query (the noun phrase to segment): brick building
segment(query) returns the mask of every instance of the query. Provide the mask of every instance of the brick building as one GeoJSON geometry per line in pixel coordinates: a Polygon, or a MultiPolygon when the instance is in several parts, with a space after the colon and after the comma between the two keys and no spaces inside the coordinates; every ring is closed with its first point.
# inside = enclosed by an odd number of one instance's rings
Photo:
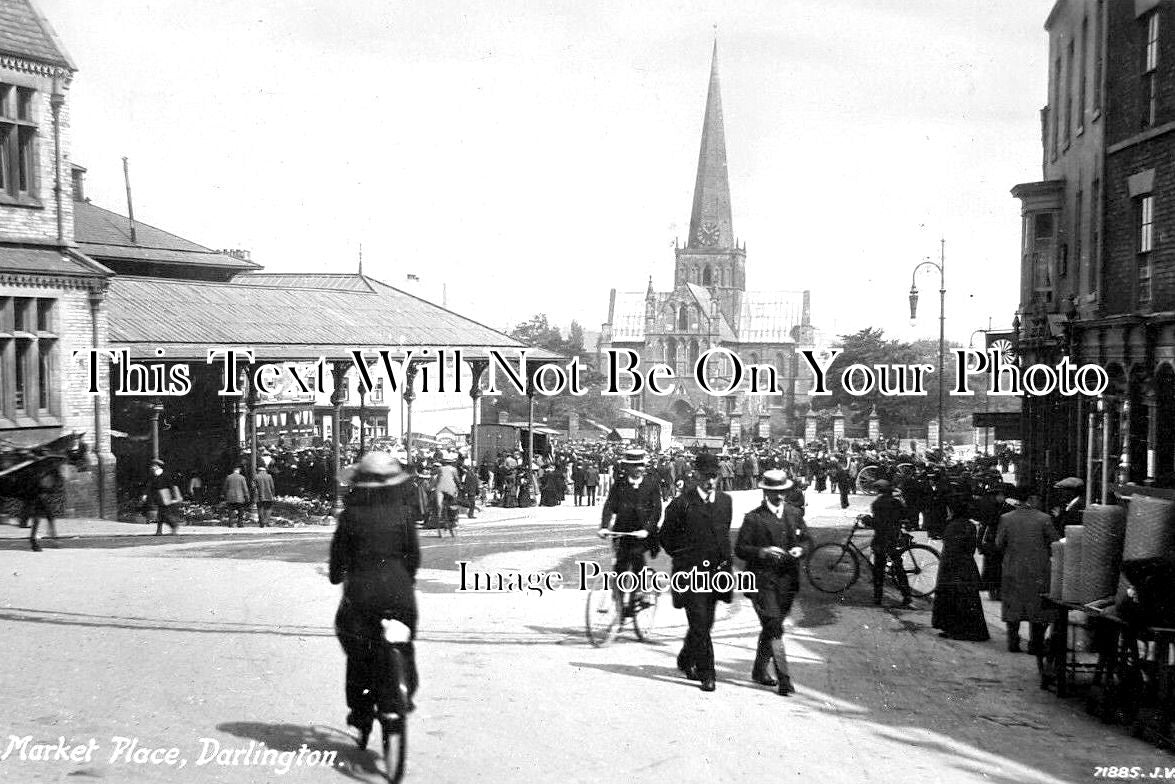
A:
{"type": "Polygon", "coordinates": [[[1066,355],[1075,364],[1096,363],[1106,368],[1112,383],[1101,400],[1055,396],[1024,399],[1024,435],[1029,475],[1041,485],[1066,475],[1088,476],[1094,498],[1116,484],[1175,486],[1175,229],[1175,14],[1170,0],[1058,0],[1046,22],[1050,45],[1049,106],[1042,112],[1043,180],[1014,187],[1023,208],[1023,245],[1018,343],[1023,365],[1040,362],[1054,363],[1066,355]]]}
{"type": "Polygon", "coordinates": [[[0,438],[19,445],[43,442],[72,431],[84,432],[92,451],[90,471],[77,472],[66,466],[66,515],[93,516],[114,511],[114,461],[111,454],[108,399],[87,394],[87,366],[72,359],[74,352],[106,344],[106,294],[111,271],[81,253],[74,241],[74,218],[68,157],[70,141],[69,89],[76,69],[47,22],[28,0],[0,0],[0,438]]]}
{"type": "MultiPolygon", "coordinates": [[[[645,368],[660,362],[674,369],[677,381],[673,396],[643,395],[632,401],[633,407],[674,423],[674,432],[701,436],[719,434],[739,438],[804,433],[796,425],[797,408],[804,408],[811,379],[797,352],[815,347],[816,333],[811,323],[809,291],[747,291],[746,248],[734,235],[716,48],[714,44],[688,238],[676,247],[673,291],[655,292],[651,277],[645,292],[611,292],[607,322],[603,324],[599,348],[634,349],[645,368]],[[742,363],[768,365],[776,370],[779,395],[747,396],[745,380],[739,391],[724,397],[710,395],[691,380],[696,359],[712,347],[722,347],[737,355],[742,363]]],[[[725,388],[731,377],[730,363],[715,362],[712,368],[716,388],[725,388]]]]}

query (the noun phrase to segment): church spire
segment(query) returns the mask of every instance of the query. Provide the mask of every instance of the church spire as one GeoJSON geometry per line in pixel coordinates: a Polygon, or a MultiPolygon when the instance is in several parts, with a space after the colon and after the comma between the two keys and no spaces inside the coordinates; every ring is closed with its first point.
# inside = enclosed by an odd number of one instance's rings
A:
{"type": "Polygon", "coordinates": [[[707,99],[706,103],[687,248],[709,247],[727,249],[734,248],[724,130],[719,81],[717,39],[715,38],[707,99]]]}

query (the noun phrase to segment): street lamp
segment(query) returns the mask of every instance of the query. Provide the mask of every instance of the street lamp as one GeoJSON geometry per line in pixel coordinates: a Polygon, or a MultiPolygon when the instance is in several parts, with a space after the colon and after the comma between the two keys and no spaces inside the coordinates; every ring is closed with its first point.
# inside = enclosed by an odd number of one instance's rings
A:
{"type": "Polygon", "coordinates": [[[915,282],[915,277],[920,269],[927,266],[937,269],[940,275],[940,325],[938,374],[939,372],[938,409],[938,448],[941,459],[942,453],[942,443],[944,428],[944,388],[943,379],[944,373],[945,333],[945,239],[941,239],[940,244],[940,262],[936,263],[930,260],[926,260],[916,265],[912,273],[911,286],[909,297],[911,323],[915,323],[918,300],[918,292],[915,282]]]}

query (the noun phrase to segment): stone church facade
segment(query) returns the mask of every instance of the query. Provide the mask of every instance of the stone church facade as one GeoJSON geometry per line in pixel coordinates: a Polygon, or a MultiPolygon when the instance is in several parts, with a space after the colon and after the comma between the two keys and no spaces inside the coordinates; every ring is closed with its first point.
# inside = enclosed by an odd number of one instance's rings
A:
{"type": "MultiPolygon", "coordinates": [[[[673,291],[655,292],[651,277],[645,292],[610,292],[608,320],[603,324],[599,349],[630,349],[639,354],[643,368],[661,362],[673,368],[678,382],[672,396],[640,395],[631,401],[633,408],[674,423],[674,433],[701,435],[729,435],[739,440],[790,435],[802,436],[802,418],[812,377],[799,351],[816,348],[817,334],[811,323],[809,291],[747,291],[746,246],[734,236],[718,71],[717,46],[715,42],[688,237],[684,246],[676,244],[673,291]],[[734,392],[724,396],[711,395],[692,380],[697,357],[718,346],[736,354],[743,364],[768,365],[776,371],[775,395],[750,395],[748,375],[734,392]]],[[[732,377],[730,362],[710,361],[706,367],[715,389],[726,389],[732,377]]],[[[758,375],[763,386],[767,382],[766,370],[758,375]]]]}

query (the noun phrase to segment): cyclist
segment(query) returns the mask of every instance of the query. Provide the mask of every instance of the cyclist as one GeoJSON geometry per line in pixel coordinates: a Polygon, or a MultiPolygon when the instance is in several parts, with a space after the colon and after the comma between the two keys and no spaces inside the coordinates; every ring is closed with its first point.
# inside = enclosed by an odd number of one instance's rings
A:
{"type": "Polygon", "coordinates": [[[903,599],[900,606],[909,607],[912,602],[910,589],[898,549],[902,532],[902,521],[906,514],[905,505],[893,496],[893,485],[888,480],[880,480],[873,484],[878,494],[872,505],[872,511],[874,534],[872,545],[873,555],[873,600],[875,605],[881,605],[887,561],[894,564],[894,571],[903,599]]]}
{"type": "Polygon", "coordinates": [[[634,537],[617,537],[614,542],[616,557],[614,571],[618,573],[625,571],[640,573],[646,566],[646,552],[655,558],[659,550],[656,534],[662,511],[661,493],[657,482],[646,479],[647,453],[641,449],[626,450],[619,464],[626,476],[613,484],[603,505],[601,523],[598,534],[603,539],[609,531],[624,532],[647,531],[647,536],[642,539],[634,537]]]}
{"type": "Polygon", "coordinates": [[[330,549],[329,577],[332,584],[343,583],[343,594],[335,619],[336,634],[347,656],[346,677],[347,723],[358,730],[358,746],[365,749],[373,722],[378,716],[386,729],[389,715],[412,709],[412,696],[419,685],[412,642],[404,646],[405,681],[410,702],[407,706],[397,705],[397,692],[389,674],[381,664],[385,639],[381,620],[393,618],[409,628],[413,640],[418,619],[414,584],[421,557],[414,518],[416,489],[409,480],[411,475],[389,453],[369,452],[359,463],[341,471],[340,479],[351,486],[330,549]]]}

